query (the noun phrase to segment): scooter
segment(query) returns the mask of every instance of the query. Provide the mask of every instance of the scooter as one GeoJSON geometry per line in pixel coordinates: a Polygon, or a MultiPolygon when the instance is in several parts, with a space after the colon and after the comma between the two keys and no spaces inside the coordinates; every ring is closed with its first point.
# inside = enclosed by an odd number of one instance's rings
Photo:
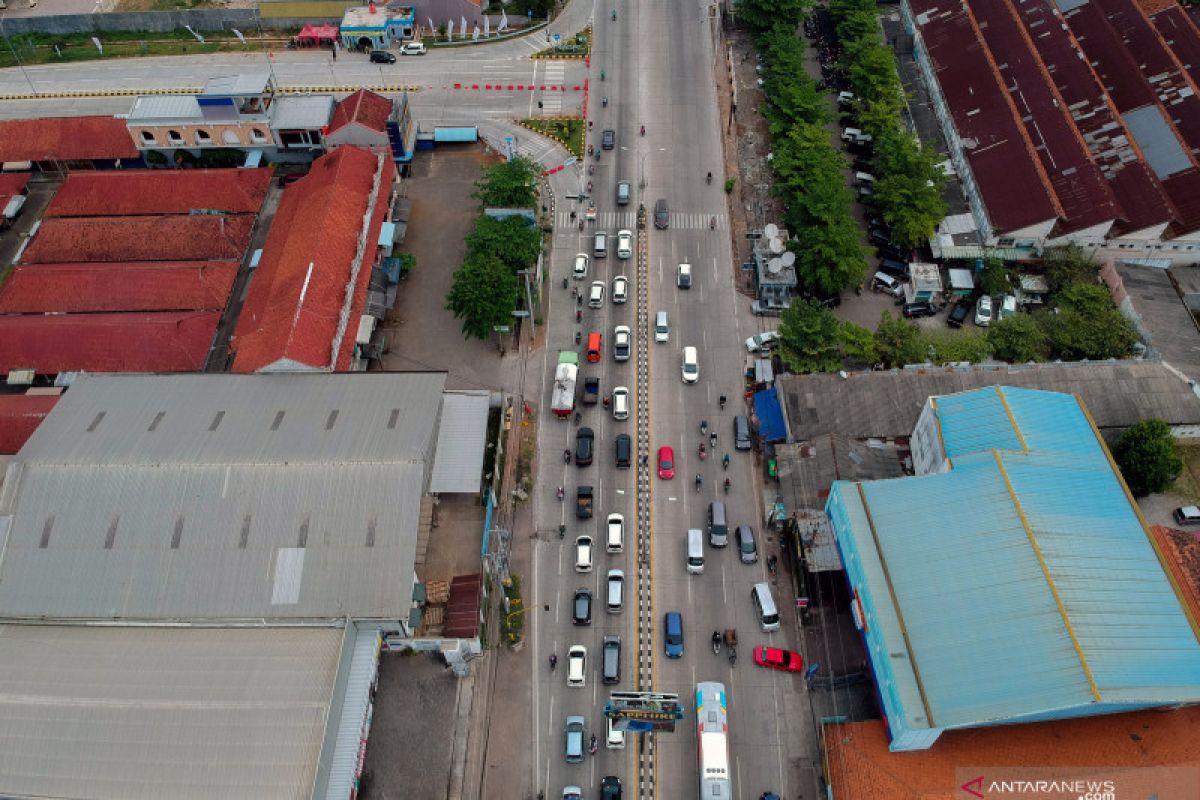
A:
{"type": "Polygon", "coordinates": [[[707,452],[703,441],[699,446],[699,457],[701,461],[705,460],[707,452]]]}
{"type": "Polygon", "coordinates": [[[561,486],[557,488],[557,498],[560,502],[564,501],[565,493],[564,487],[561,486]]]}
{"type": "Polygon", "coordinates": [[[712,650],[714,655],[718,655],[721,649],[722,637],[721,632],[714,632],[712,639],[712,650]]]}
{"type": "Polygon", "coordinates": [[[564,449],[564,463],[570,463],[571,457],[571,453],[570,449],[564,449]]]}
{"type": "Polygon", "coordinates": [[[730,457],[728,453],[725,453],[722,458],[722,464],[724,469],[727,470],[729,466],[730,462],[730,457]]]}
{"type": "Polygon", "coordinates": [[[729,478],[724,479],[724,494],[728,494],[731,486],[731,482],[729,478]]]}
{"type": "Polygon", "coordinates": [[[710,446],[715,449],[717,442],[717,434],[714,430],[710,434],[710,446]]]}
{"type": "Polygon", "coordinates": [[[767,558],[767,567],[769,572],[771,576],[775,576],[777,573],[777,557],[774,555],[772,555],[767,558]]]}

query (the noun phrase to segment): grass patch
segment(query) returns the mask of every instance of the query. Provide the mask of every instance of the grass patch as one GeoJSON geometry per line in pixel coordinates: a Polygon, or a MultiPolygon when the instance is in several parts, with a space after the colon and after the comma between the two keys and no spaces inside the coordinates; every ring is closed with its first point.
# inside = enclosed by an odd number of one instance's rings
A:
{"type": "Polygon", "coordinates": [[[201,43],[185,30],[163,32],[114,31],[99,35],[103,48],[103,54],[96,48],[88,34],[53,35],[49,34],[32,34],[10,37],[12,48],[0,48],[0,68],[20,65],[29,65],[150,56],[197,54],[224,52],[261,52],[268,49],[282,49],[286,47],[287,31],[272,31],[273,38],[257,39],[249,37],[244,45],[233,35],[221,32],[205,33],[205,44],[201,43]]]}
{"type": "Polygon", "coordinates": [[[522,638],[526,615],[521,593],[521,584],[519,576],[513,575],[509,584],[505,588],[505,595],[509,600],[509,610],[507,614],[502,614],[500,627],[503,643],[510,646],[514,645],[522,638]]]}
{"type": "Polygon", "coordinates": [[[563,143],[568,150],[578,158],[583,158],[584,126],[583,120],[572,118],[535,118],[522,120],[521,124],[532,130],[554,138],[563,143]]]}
{"type": "Polygon", "coordinates": [[[1191,504],[1200,503],[1200,444],[1178,445],[1176,450],[1183,462],[1184,468],[1172,488],[1171,493],[1191,504]]]}
{"type": "Polygon", "coordinates": [[[571,38],[562,39],[559,44],[555,46],[548,47],[530,56],[536,59],[544,59],[567,58],[589,56],[591,52],[591,27],[588,26],[571,38]]]}

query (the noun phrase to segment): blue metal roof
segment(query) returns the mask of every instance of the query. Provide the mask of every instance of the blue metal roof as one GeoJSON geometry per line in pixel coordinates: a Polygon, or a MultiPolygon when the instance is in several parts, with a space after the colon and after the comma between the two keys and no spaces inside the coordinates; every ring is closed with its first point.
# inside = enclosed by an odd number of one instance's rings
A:
{"type": "MultiPolygon", "coordinates": [[[[1200,700],[1200,643],[1089,418],[1073,396],[1011,387],[995,387],[931,400],[951,470],[940,474],[836,486],[829,503],[845,561],[854,561],[863,581],[875,584],[862,596],[880,608],[863,610],[875,622],[880,651],[889,654],[888,677],[919,691],[929,712],[929,727],[946,728],[1025,718],[1043,718],[1200,700]]],[[[893,693],[897,722],[911,724],[925,713],[901,688],[893,693]]]]}
{"type": "Polygon", "coordinates": [[[755,412],[758,418],[758,434],[764,442],[778,442],[786,439],[787,433],[782,410],[776,387],[754,393],[754,402],[755,412]]]}

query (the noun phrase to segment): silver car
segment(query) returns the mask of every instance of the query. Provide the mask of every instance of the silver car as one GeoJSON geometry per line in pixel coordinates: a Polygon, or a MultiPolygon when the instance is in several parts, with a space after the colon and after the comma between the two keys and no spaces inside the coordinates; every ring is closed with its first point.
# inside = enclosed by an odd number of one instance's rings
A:
{"type": "Polygon", "coordinates": [[[566,718],[566,728],[565,757],[567,762],[574,764],[584,762],[584,749],[585,717],[577,715],[571,715],[566,718]]]}

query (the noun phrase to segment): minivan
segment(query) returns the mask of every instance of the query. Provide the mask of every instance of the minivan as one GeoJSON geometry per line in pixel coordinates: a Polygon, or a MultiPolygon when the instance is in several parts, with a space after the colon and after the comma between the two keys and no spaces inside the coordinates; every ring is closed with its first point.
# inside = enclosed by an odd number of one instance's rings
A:
{"type": "Polygon", "coordinates": [[[610,554],[619,553],[623,551],[624,526],[624,520],[623,515],[616,513],[612,513],[607,518],[607,527],[606,552],[610,554]]]}
{"type": "Polygon", "coordinates": [[[751,592],[751,598],[759,624],[764,632],[772,632],[780,630],[780,618],[773,598],[767,583],[763,582],[753,585],[751,592]]]}
{"type": "Polygon", "coordinates": [[[626,420],[629,416],[629,390],[625,387],[616,387],[613,391],[611,400],[612,406],[612,413],[614,420],[626,420]]]}
{"type": "Polygon", "coordinates": [[[668,658],[681,658],[684,653],[684,643],[681,613],[672,611],[665,614],[664,621],[664,633],[663,637],[665,653],[668,658]]]}
{"type": "Polygon", "coordinates": [[[631,465],[631,437],[627,434],[621,433],[615,439],[615,467],[623,469],[628,469],[631,465]]]}
{"type": "Polygon", "coordinates": [[[668,319],[666,311],[661,310],[656,312],[654,329],[655,333],[655,341],[659,343],[666,343],[669,339],[668,319]]]}
{"type": "Polygon", "coordinates": [[[895,297],[901,297],[903,294],[903,285],[894,277],[884,272],[876,271],[873,277],[873,288],[895,297]]]}
{"type": "Polygon", "coordinates": [[[728,542],[728,527],[725,503],[721,501],[713,501],[709,503],[707,521],[710,545],[714,547],[726,547],[728,542]]]}
{"type": "Polygon", "coordinates": [[[733,432],[735,449],[741,451],[751,450],[752,445],[749,424],[747,416],[743,415],[738,415],[734,417],[733,426],[733,432]]]}
{"type": "Polygon", "coordinates": [[[745,564],[752,564],[757,562],[758,558],[758,553],[751,526],[745,525],[738,525],[735,530],[735,540],[738,550],[741,562],[745,564]]]}
{"type": "Polygon", "coordinates": [[[597,258],[606,258],[607,254],[607,233],[604,231],[597,231],[594,237],[594,256],[597,258]]]}
{"type": "Polygon", "coordinates": [[[697,529],[689,529],[687,532],[687,564],[686,569],[689,574],[703,574],[704,568],[703,532],[697,529]]]}
{"type": "Polygon", "coordinates": [[[623,606],[623,596],[624,576],[622,570],[618,569],[610,569],[607,575],[607,611],[611,614],[619,613],[623,606]]]}
{"type": "Polygon", "coordinates": [[[584,738],[586,727],[586,721],[584,717],[579,715],[571,715],[566,717],[565,732],[566,736],[565,745],[565,758],[567,762],[573,764],[582,763],[584,759],[584,738]]]}
{"type": "MultiPolygon", "coordinates": [[[[621,674],[620,667],[621,640],[618,635],[605,635],[602,640],[602,683],[607,684],[614,684],[619,683],[621,674]]],[[[624,740],[623,733],[620,739],[620,744],[612,744],[612,733],[610,728],[609,733],[609,747],[624,747],[624,740]]]]}
{"type": "Polygon", "coordinates": [[[616,196],[618,205],[625,205],[630,202],[631,192],[630,182],[626,181],[621,181],[617,183],[616,196]]]}
{"type": "Polygon", "coordinates": [[[586,359],[588,362],[597,363],[601,360],[602,336],[600,332],[593,331],[588,334],[587,342],[586,359]]]}
{"type": "Polygon", "coordinates": [[[378,50],[372,50],[369,55],[369,61],[372,63],[384,63],[391,64],[395,63],[396,59],[395,55],[386,51],[378,50]]]}
{"type": "Polygon", "coordinates": [[[588,302],[589,308],[597,309],[602,307],[606,287],[604,281],[594,281],[590,287],[588,302]]]}

